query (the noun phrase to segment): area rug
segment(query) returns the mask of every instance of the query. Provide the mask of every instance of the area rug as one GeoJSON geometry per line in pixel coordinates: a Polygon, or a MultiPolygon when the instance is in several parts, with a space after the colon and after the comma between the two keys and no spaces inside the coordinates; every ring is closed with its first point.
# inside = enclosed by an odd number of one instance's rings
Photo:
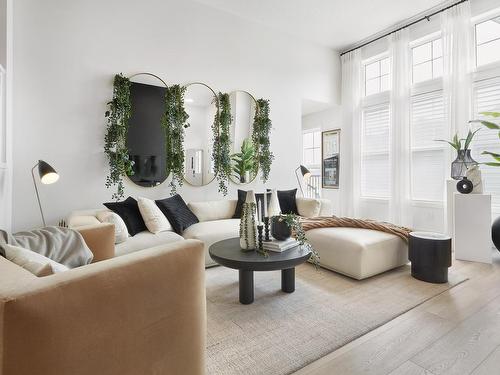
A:
{"type": "Polygon", "coordinates": [[[241,305],[238,301],[238,272],[224,267],[206,269],[208,324],[207,349],[207,364],[208,374],[288,374],[297,370],[391,320],[416,306],[466,280],[460,273],[450,272],[448,284],[430,284],[411,278],[408,265],[362,281],[356,281],[327,270],[316,271],[312,265],[304,264],[296,269],[296,292],[289,294],[280,291],[281,272],[255,272],[255,302],[250,305],[241,305]]]}

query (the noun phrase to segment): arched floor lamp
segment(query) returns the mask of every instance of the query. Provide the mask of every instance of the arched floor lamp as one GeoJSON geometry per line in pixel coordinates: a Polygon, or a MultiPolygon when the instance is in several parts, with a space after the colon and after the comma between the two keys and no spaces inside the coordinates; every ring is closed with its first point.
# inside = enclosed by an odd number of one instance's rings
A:
{"type": "Polygon", "coordinates": [[[47,226],[46,225],[42,208],[39,195],[34,173],[34,169],[38,167],[38,173],[40,180],[42,184],[51,184],[56,182],[59,178],[58,174],[53,167],[43,160],[39,160],[34,166],[31,171],[35,190],[40,212],[42,218],[43,226],[47,226]]]}

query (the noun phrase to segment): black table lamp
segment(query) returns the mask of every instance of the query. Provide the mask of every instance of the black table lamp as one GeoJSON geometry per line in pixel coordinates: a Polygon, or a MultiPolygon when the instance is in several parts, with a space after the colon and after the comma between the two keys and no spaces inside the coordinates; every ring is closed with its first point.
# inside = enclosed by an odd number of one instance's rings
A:
{"type": "Polygon", "coordinates": [[[35,179],[34,171],[38,166],[38,172],[40,180],[42,184],[51,184],[56,182],[59,178],[59,176],[53,167],[44,161],[40,159],[37,164],[35,164],[31,171],[35,190],[39,206],[43,224],[45,227],[46,225],[43,212],[41,204],[38,190],[35,179]]]}
{"type": "Polygon", "coordinates": [[[302,193],[302,196],[305,196],[304,193],[301,181],[300,181],[298,173],[299,169],[302,176],[302,181],[309,179],[311,175],[311,173],[305,166],[301,165],[295,170],[295,172],[298,183],[302,193]]]}

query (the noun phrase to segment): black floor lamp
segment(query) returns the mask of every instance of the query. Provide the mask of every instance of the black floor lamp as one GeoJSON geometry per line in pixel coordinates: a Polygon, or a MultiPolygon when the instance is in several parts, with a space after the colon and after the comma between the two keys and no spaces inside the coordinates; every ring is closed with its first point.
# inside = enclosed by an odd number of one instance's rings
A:
{"type": "Polygon", "coordinates": [[[38,166],[38,172],[40,180],[42,184],[51,184],[56,182],[59,178],[59,176],[53,167],[44,161],[40,159],[34,166],[31,171],[35,190],[38,203],[42,219],[43,225],[46,226],[43,212],[41,204],[38,190],[35,179],[34,171],[38,166]]]}
{"type": "Polygon", "coordinates": [[[302,193],[302,196],[305,197],[301,181],[300,181],[299,176],[297,173],[300,169],[300,172],[302,176],[302,181],[306,180],[306,179],[310,178],[311,174],[309,170],[306,167],[302,165],[300,165],[295,171],[298,183],[302,193]]]}

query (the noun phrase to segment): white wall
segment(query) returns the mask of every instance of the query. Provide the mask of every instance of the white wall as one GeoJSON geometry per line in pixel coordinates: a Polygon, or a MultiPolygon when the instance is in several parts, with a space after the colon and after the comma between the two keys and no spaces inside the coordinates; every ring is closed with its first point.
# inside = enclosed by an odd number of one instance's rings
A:
{"type": "MultiPolygon", "coordinates": [[[[315,129],[320,129],[324,131],[336,129],[342,129],[341,112],[341,106],[336,106],[332,108],[319,112],[306,115],[302,117],[302,130],[315,129]]],[[[334,214],[338,215],[340,210],[340,189],[321,189],[321,197],[332,200],[333,206],[334,214]]],[[[340,132],[340,142],[343,142],[342,131],[340,132]]],[[[341,169],[339,173],[342,173],[341,169]]]]}
{"type": "Polygon", "coordinates": [[[12,128],[11,123],[12,77],[12,29],[12,0],[0,0],[0,63],[5,70],[0,95],[0,229],[11,230],[12,188],[12,128]]]}
{"type": "MultiPolygon", "coordinates": [[[[338,103],[339,87],[339,58],[337,53],[327,48],[304,44],[286,35],[278,34],[264,27],[189,1],[155,0],[140,1],[104,0],[16,0],[14,6],[14,63],[16,71],[14,78],[14,172],[13,225],[15,230],[39,225],[40,221],[29,170],[37,159],[45,159],[57,169],[62,177],[55,185],[42,186],[40,192],[48,223],[54,223],[72,210],[98,206],[111,198],[112,191],[104,188],[107,165],[102,149],[105,126],[104,113],[112,92],[112,78],[115,73],[153,72],[171,83],[205,82],[217,90],[228,92],[237,89],[247,90],[256,96],[270,99],[273,130],[271,144],[276,157],[268,187],[289,188],[295,186],[293,168],[300,163],[301,99],[306,98],[326,102],[338,103]]],[[[207,187],[195,188],[184,186],[180,191],[186,200],[218,199],[216,182],[207,187]]],[[[126,194],[161,198],[169,195],[167,184],[154,188],[139,188],[127,183],[126,194]]],[[[262,183],[256,182],[250,187],[262,189],[262,183]]],[[[231,184],[230,195],[235,196],[236,186],[231,184]]]]}

